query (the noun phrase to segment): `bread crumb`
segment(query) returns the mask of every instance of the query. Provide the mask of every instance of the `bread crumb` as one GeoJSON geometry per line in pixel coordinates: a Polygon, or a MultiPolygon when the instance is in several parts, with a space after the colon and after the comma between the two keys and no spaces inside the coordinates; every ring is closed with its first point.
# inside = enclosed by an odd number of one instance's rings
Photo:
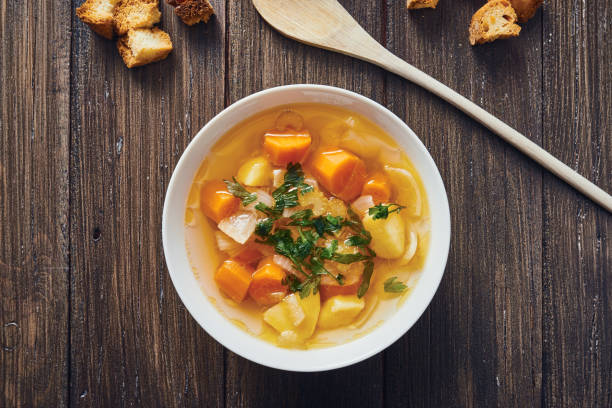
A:
{"type": "Polygon", "coordinates": [[[184,23],[191,26],[200,22],[207,23],[212,15],[214,14],[214,9],[208,0],[168,0],[168,4],[169,4],[175,7],[175,12],[184,23]]]}
{"type": "Polygon", "coordinates": [[[108,39],[112,39],[114,35],[113,24],[113,12],[120,0],[87,0],[76,9],[76,13],[79,19],[88,24],[91,29],[98,34],[108,39]]]}
{"type": "Polygon", "coordinates": [[[438,0],[407,0],[407,8],[410,9],[415,9],[432,8],[436,8],[437,4],[438,4],[438,0]]]}
{"type": "Polygon", "coordinates": [[[471,45],[482,44],[500,39],[504,39],[518,36],[522,28],[516,24],[517,16],[514,10],[508,0],[492,0],[487,3],[473,15],[469,30],[469,38],[471,45]]]}
{"type": "Polygon", "coordinates": [[[131,28],[151,28],[161,20],[161,13],[159,9],[159,4],[157,0],[122,0],[113,11],[113,16],[115,32],[120,36],[126,35],[131,28]]]}
{"type": "Polygon", "coordinates": [[[131,68],[140,66],[165,59],[173,48],[171,40],[168,34],[159,28],[142,28],[130,29],[125,36],[121,37],[117,43],[118,49],[127,67],[131,68]]]}

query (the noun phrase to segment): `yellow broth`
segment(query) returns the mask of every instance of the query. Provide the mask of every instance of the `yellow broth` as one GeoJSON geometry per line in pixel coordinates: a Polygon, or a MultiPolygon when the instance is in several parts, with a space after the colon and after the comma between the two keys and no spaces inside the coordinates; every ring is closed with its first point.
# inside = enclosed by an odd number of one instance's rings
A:
{"type": "MultiPolygon", "coordinates": [[[[186,232],[186,246],[193,272],[199,283],[202,291],[222,314],[240,328],[264,340],[277,344],[277,332],[262,319],[263,312],[268,308],[258,305],[248,297],[239,305],[221,293],[213,278],[216,269],[228,256],[217,249],[214,233],[217,228],[216,224],[200,212],[200,190],[204,182],[215,179],[231,179],[247,159],[263,155],[262,142],[264,133],[273,128],[280,113],[288,109],[298,113],[304,118],[304,128],[309,130],[312,137],[311,153],[324,146],[339,146],[361,157],[366,163],[368,174],[387,165],[410,171],[416,181],[422,201],[421,217],[410,217],[405,211],[399,212],[406,224],[419,237],[415,257],[406,266],[399,266],[397,261],[376,258],[374,272],[369,289],[365,296],[365,307],[350,325],[330,330],[316,328],[314,334],[301,346],[305,348],[327,347],[347,342],[369,333],[381,324],[402,305],[416,285],[429,250],[430,218],[429,208],[422,181],[408,158],[391,138],[367,118],[344,109],[323,104],[296,104],[276,108],[254,115],[229,130],[214,146],[203,162],[193,182],[186,206],[185,218],[186,232]],[[402,294],[388,293],[383,290],[383,281],[394,275],[409,287],[402,294]]],[[[303,162],[308,163],[308,156],[303,162]]]]}

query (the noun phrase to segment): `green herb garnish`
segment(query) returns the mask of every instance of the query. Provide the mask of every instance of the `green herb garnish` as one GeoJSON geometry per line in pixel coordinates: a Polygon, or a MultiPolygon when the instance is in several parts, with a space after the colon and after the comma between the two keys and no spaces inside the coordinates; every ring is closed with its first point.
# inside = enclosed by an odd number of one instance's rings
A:
{"type": "MultiPolygon", "coordinates": [[[[271,218],[277,219],[281,217],[285,208],[291,208],[299,205],[298,192],[304,194],[313,190],[312,186],[304,183],[304,174],[300,164],[290,164],[287,166],[287,171],[284,177],[284,181],[282,185],[272,192],[272,196],[275,202],[274,208],[270,207],[263,203],[258,203],[255,207],[258,211],[262,212],[271,218]]],[[[302,224],[293,224],[297,226],[302,224]]]]}
{"type": "Polygon", "coordinates": [[[406,290],[407,286],[403,283],[401,281],[397,281],[397,276],[396,278],[395,276],[388,279],[384,282],[384,290],[385,292],[396,293],[400,293],[406,290]]]}
{"type": "Polygon", "coordinates": [[[331,260],[333,257],[338,247],[338,241],[336,240],[332,240],[330,244],[324,248],[321,248],[321,250],[319,256],[323,259],[331,260]]]}
{"type": "Polygon", "coordinates": [[[270,233],[274,225],[275,220],[272,218],[265,218],[257,223],[255,230],[255,234],[263,238],[267,237],[270,233]]]}
{"type": "Polygon", "coordinates": [[[299,163],[288,165],[283,184],[272,193],[275,203],[273,207],[260,202],[254,207],[267,216],[256,225],[256,233],[261,239],[256,241],[273,247],[276,253],[287,257],[303,278],[299,278],[294,275],[288,275],[283,282],[291,292],[298,292],[302,298],[317,293],[322,276],[328,275],[341,285],[345,285],[343,274],[334,275],[325,266],[326,259],[343,264],[351,264],[357,262],[364,262],[364,272],[363,281],[359,289],[360,297],[367,292],[374,266],[372,259],[377,255],[368,246],[371,241],[371,234],[364,229],[358,216],[349,208],[347,218],[331,215],[314,217],[311,209],[300,210],[290,216],[289,226],[296,226],[298,235],[294,240],[291,230],[274,225],[281,218],[285,208],[295,207],[299,205],[299,195],[311,192],[314,188],[304,182],[304,174],[299,163]],[[345,245],[359,248],[358,253],[338,253],[338,242],[335,238],[325,246],[317,246],[318,241],[329,235],[333,236],[345,227],[349,228],[354,234],[345,240],[345,245]]]}
{"type": "Polygon", "coordinates": [[[284,176],[284,185],[288,188],[297,188],[303,194],[313,191],[313,187],[310,185],[304,182],[304,173],[299,163],[289,163],[287,167],[287,171],[284,176]]]}
{"type": "Polygon", "coordinates": [[[256,203],[255,209],[259,211],[264,213],[267,216],[271,218],[276,219],[282,214],[282,210],[281,209],[280,213],[274,208],[272,208],[261,202],[260,201],[257,205],[256,203]]]}
{"type": "Polygon", "coordinates": [[[257,194],[248,192],[236,179],[234,176],[233,181],[223,180],[227,186],[229,192],[235,196],[241,199],[243,206],[247,206],[257,200],[257,194]]]}
{"type": "Polygon", "coordinates": [[[272,195],[275,201],[275,210],[281,213],[286,208],[294,207],[299,205],[298,192],[304,194],[312,191],[313,187],[304,182],[304,174],[300,164],[289,163],[284,178],[283,184],[272,193],[272,195]]]}
{"type": "Polygon", "coordinates": [[[291,221],[289,225],[294,226],[300,226],[305,227],[312,226],[313,222],[311,219],[313,213],[311,209],[306,209],[297,212],[290,216],[291,221]]]}
{"type": "Polygon", "coordinates": [[[363,279],[357,294],[359,298],[363,297],[369,288],[370,282],[374,269],[374,264],[372,260],[369,260],[364,263],[363,279]]]}
{"type": "Polygon", "coordinates": [[[371,257],[370,256],[362,254],[363,253],[354,253],[342,254],[336,253],[332,255],[332,260],[339,263],[344,264],[349,264],[369,259],[371,257]]]}
{"type": "Polygon", "coordinates": [[[406,207],[395,204],[380,204],[373,207],[369,208],[368,213],[374,220],[379,219],[385,219],[392,213],[399,212],[406,207]]]}
{"type": "MultiPolygon", "coordinates": [[[[348,246],[352,246],[363,247],[367,245],[371,242],[371,237],[368,232],[366,236],[366,234],[354,235],[345,240],[345,244],[348,246]]],[[[366,232],[368,231],[363,230],[366,232]]]]}
{"type": "Polygon", "coordinates": [[[302,299],[308,297],[312,291],[313,295],[317,293],[319,288],[320,282],[320,275],[315,277],[311,278],[304,281],[300,284],[298,290],[302,299]]]}

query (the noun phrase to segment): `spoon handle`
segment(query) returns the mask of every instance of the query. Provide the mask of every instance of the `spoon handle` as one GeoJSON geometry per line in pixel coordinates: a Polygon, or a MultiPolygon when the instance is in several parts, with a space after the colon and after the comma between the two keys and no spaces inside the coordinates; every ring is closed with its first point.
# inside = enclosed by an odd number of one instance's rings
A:
{"type": "Polygon", "coordinates": [[[569,167],[538,145],[502,121],[486,111],[476,104],[435,79],[396,56],[385,48],[381,46],[375,48],[375,55],[365,59],[420,86],[448,102],[482,124],[555,175],[611,213],[612,213],[612,196],[569,167]]]}

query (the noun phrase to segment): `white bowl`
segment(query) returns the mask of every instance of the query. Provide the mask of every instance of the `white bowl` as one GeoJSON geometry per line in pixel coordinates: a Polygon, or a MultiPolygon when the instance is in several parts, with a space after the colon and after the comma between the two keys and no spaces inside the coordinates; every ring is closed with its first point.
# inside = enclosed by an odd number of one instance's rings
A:
{"type": "Polygon", "coordinates": [[[363,96],[343,89],[318,85],[290,85],[265,90],[244,98],[225,109],[200,130],[184,152],[177,165],[170,181],[165,200],[162,224],[163,247],[170,276],[181,299],[193,317],[213,338],[233,352],[256,363],[278,369],[309,372],[335,369],[359,362],[381,351],[393,343],[409,330],[425,310],[435,294],[444,272],[450,244],[450,216],[447,195],[437,167],[423,144],[406,124],[386,108],[363,96]],[[322,349],[297,350],[280,348],[257,338],[240,329],[219,313],[203,293],[192,271],[186,250],[184,217],[188,193],[199,166],[214,144],[231,128],[256,113],[281,105],[309,102],[322,103],[342,107],[360,114],[370,119],[390,135],[406,153],[419,173],[425,187],[431,213],[431,242],[428,256],[421,277],[413,291],[401,308],[384,323],[369,334],[344,344],[322,349]]]}

